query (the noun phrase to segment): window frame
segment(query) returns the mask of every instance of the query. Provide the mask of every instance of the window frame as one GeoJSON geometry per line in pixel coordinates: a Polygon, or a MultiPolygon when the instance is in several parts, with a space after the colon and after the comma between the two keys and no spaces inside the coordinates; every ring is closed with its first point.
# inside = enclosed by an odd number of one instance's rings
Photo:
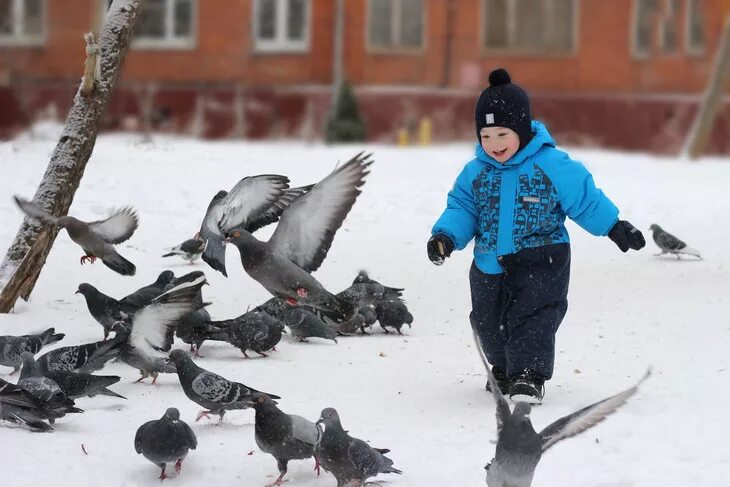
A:
{"type": "MultiPolygon", "coordinates": [[[[687,55],[692,56],[701,56],[705,54],[707,49],[706,23],[705,21],[703,27],[704,35],[704,39],[702,45],[699,47],[691,45],[691,19],[692,5],[694,5],[698,11],[702,12],[702,2],[698,0],[686,0],[685,11],[685,15],[683,28],[684,40],[684,48],[687,55]]],[[[702,14],[700,20],[707,18],[702,14]]]]}
{"type": "Polygon", "coordinates": [[[0,46],[16,46],[20,47],[25,46],[40,46],[44,45],[47,39],[48,31],[47,23],[48,15],[47,0],[40,0],[41,12],[41,33],[37,34],[26,34],[23,32],[24,28],[24,18],[26,0],[12,0],[11,6],[13,19],[12,20],[13,32],[10,34],[0,34],[0,46]]]}
{"type": "MultiPolygon", "coordinates": [[[[132,41],[130,47],[136,50],[191,50],[197,47],[198,13],[198,0],[190,0],[191,4],[191,16],[190,35],[185,37],[174,37],[175,23],[174,14],[174,7],[177,0],[163,0],[165,3],[165,11],[164,26],[165,34],[164,38],[141,37],[133,33],[132,41]]],[[[100,28],[103,23],[109,10],[110,0],[101,0],[103,4],[100,28]]]]}
{"type": "MultiPolygon", "coordinates": [[[[631,53],[631,58],[641,60],[650,58],[654,47],[650,44],[645,50],[638,47],[638,36],[640,4],[649,0],[633,0],[632,5],[632,15],[631,28],[629,32],[630,37],[631,53]]],[[[651,31],[648,39],[653,39],[651,31]]],[[[651,27],[652,31],[655,27],[652,23],[651,27]]]]}
{"type": "Polygon", "coordinates": [[[682,10],[682,3],[686,5],[686,1],[678,0],[663,0],[663,9],[660,15],[660,23],[657,30],[658,40],[658,47],[660,55],[665,56],[675,56],[681,54],[680,31],[681,27],[678,20],[682,10]],[[675,30],[675,45],[673,50],[667,50],[666,43],[668,28],[672,23],[675,30]],[[676,2],[676,9],[672,8],[673,2],[676,2]]]}
{"type": "MultiPolygon", "coordinates": [[[[371,0],[364,2],[366,11],[365,34],[365,44],[366,52],[370,54],[414,55],[420,55],[424,53],[426,49],[428,40],[427,29],[428,13],[427,0],[421,0],[421,19],[422,23],[421,42],[419,46],[409,46],[394,43],[389,45],[382,45],[373,43],[370,36],[370,27],[373,20],[370,5],[371,0]]],[[[394,16],[394,21],[391,27],[391,34],[393,38],[397,37],[400,42],[401,36],[401,25],[400,20],[402,16],[402,5],[401,0],[390,0],[391,4],[397,2],[397,15],[394,16]]]]}
{"type": "MultiPolygon", "coordinates": [[[[577,55],[579,46],[580,24],[580,15],[581,13],[579,0],[570,0],[572,5],[573,13],[571,31],[572,40],[570,48],[563,51],[544,50],[531,48],[519,47],[493,47],[487,46],[488,28],[487,22],[488,18],[488,0],[480,0],[481,15],[479,17],[480,46],[483,56],[507,56],[526,57],[538,55],[542,57],[557,58],[562,58],[573,57],[577,55]]],[[[516,30],[516,21],[518,17],[515,0],[506,0],[507,26],[508,37],[513,37],[516,30]]],[[[552,2],[552,0],[539,0],[542,2],[552,2]]]]}
{"type": "Polygon", "coordinates": [[[311,27],[311,19],[313,18],[314,0],[304,0],[305,10],[303,22],[303,28],[304,34],[302,40],[292,40],[285,37],[287,26],[288,0],[276,0],[277,6],[275,24],[275,31],[276,35],[274,40],[262,39],[258,38],[259,22],[259,13],[261,6],[261,0],[253,0],[253,14],[251,35],[252,37],[252,52],[259,54],[306,54],[310,52],[312,30],[311,27]]]}

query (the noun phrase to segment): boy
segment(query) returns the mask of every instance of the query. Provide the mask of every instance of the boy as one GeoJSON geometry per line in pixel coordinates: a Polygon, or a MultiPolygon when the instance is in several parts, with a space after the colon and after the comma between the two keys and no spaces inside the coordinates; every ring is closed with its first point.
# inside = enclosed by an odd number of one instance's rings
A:
{"type": "Polygon", "coordinates": [[[570,257],[569,237],[563,223],[567,216],[593,235],[608,236],[623,251],[641,249],[646,244],[643,235],[627,221],[619,220],[617,207],[596,187],[588,170],[559,150],[543,124],[532,120],[528,95],[512,82],[506,70],[498,69],[489,75],[490,86],[483,90],[476,104],[475,113],[477,139],[476,158],[465,165],[448,196],[446,209],[434,226],[427,247],[428,258],[436,265],[441,265],[454,249],[462,249],[475,237],[474,260],[469,274],[472,300],[471,325],[503,393],[513,400],[540,403],[544,394],[544,382],[552,377],[554,361],[555,335],[567,309],[570,257]]]}

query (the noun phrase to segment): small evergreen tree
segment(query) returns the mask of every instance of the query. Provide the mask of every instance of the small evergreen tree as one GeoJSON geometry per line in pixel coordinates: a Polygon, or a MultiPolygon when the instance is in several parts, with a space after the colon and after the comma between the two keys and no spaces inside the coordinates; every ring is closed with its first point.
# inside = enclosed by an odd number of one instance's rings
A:
{"type": "Polygon", "coordinates": [[[355,142],[365,140],[365,126],[360,114],[355,96],[350,85],[347,81],[343,81],[338,90],[336,104],[327,122],[326,131],[326,140],[329,143],[346,142],[355,142]]]}

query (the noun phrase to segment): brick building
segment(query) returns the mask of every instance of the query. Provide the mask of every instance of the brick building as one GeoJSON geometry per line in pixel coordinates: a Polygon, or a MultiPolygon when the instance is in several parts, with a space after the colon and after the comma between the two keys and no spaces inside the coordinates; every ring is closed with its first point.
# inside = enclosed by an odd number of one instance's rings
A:
{"type": "MultiPolygon", "coordinates": [[[[432,120],[434,140],[468,139],[473,135],[473,103],[491,68],[503,65],[532,96],[535,116],[545,121],[562,142],[585,143],[618,148],[672,152],[681,146],[713,66],[713,56],[730,8],[729,0],[147,0],[105,123],[111,128],[138,126],[140,113],[147,113],[156,129],[191,133],[209,137],[320,137],[325,122],[334,79],[339,72],[354,85],[371,140],[392,141],[399,128],[413,128],[423,116],[432,120]],[[340,36],[336,27],[340,7],[343,24],[340,36]]],[[[98,31],[110,0],[0,0],[0,133],[7,134],[50,110],[64,116],[83,70],[83,32],[98,31]]],[[[730,153],[730,103],[725,103],[716,123],[710,151],[730,153]]]]}

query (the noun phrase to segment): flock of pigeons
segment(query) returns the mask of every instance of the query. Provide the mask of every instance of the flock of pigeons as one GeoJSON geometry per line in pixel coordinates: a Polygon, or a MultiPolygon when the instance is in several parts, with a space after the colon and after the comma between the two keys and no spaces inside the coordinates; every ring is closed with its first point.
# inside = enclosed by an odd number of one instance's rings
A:
{"type": "MultiPolygon", "coordinates": [[[[275,457],[280,475],[272,485],[282,485],[289,460],[313,458],[319,476],[321,466],[336,478],[338,487],[361,485],[379,473],[402,473],[386,455],[387,449],[374,448],[345,431],[335,408],[325,408],[316,422],[280,410],[277,395],[255,389],[202,368],[193,359],[207,340],[227,342],[245,353],[251,351],[264,356],[278,344],[286,327],[299,342],[316,337],[337,342],[337,336],[364,333],[378,321],[385,333],[411,325],[413,318],[402,299],[403,289],[385,286],[361,271],[348,288],[334,295],[311,274],[322,265],[335,235],[356,200],[373,160],[361,153],[340,166],[317,184],[290,189],[286,176],[264,175],[242,178],[229,192],[219,191],[210,202],[198,234],[172,249],[162,257],[179,256],[193,264],[199,257],[226,277],[225,244],[237,246],[244,270],[274,297],[235,319],[212,321],[201,292],[207,283],[204,273],[197,270],[176,278],[172,271],[163,271],[155,281],[118,301],[85,282],[76,291],[84,297],[90,314],[104,328],[102,341],[56,348],[36,358],[41,349],[65,338],[52,327],[39,334],[0,337],[0,364],[21,372],[16,385],[0,379],[0,419],[38,431],[53,431],[53,422],[67,414],[82,413],[73,399],[103,395],[127,399],[110,389],[121,377],[92,374],[113,359],[140,370],[139,382],[150,376],[154,385],[159,373],[177,374],[184,395],[204,408],[195,420],[217,414],[220,425],[227,410],[255,409],[255,441],[261,450],[275,457]],[[260,241],[252,233],[277,221],[277,227],[268,241],[260,241]],[[172,348],[175,337],[190,345],[190,352],[172,348]]],[[[496,404],[498,440],[494,460],[486,466],[489,487],[528,487],[543,452],[559,440],[574,436],[602,421],[630,398],[649,373],[634,387],[582,409],[551,424],[538,434],[530,424],[530,404],[518,403],[512,412],[490,372],[489,377],[496,404]]],[[[100,261],[121,275],[135,275],[135,265],[119,254],[113,246],[130,238],[139,224],[135,211],[127,207],[100,221],[85,222],[70,216],[54,217],[35,204],[16,196],[15,201],[29,218],[66,229],[70,238],[85,250],[80,263],[100,261]]],[[[159,479],[165,480],[167,463],[178,473],[189,450],[197,448],[197,438],[175,408],[168,408],[162,417],[139,426],[134,441],[136,451],[161,468],[159,479]]],[[[653,238],[664,254],[701,256],[680,240],[652,224],[653,238]]]]}

